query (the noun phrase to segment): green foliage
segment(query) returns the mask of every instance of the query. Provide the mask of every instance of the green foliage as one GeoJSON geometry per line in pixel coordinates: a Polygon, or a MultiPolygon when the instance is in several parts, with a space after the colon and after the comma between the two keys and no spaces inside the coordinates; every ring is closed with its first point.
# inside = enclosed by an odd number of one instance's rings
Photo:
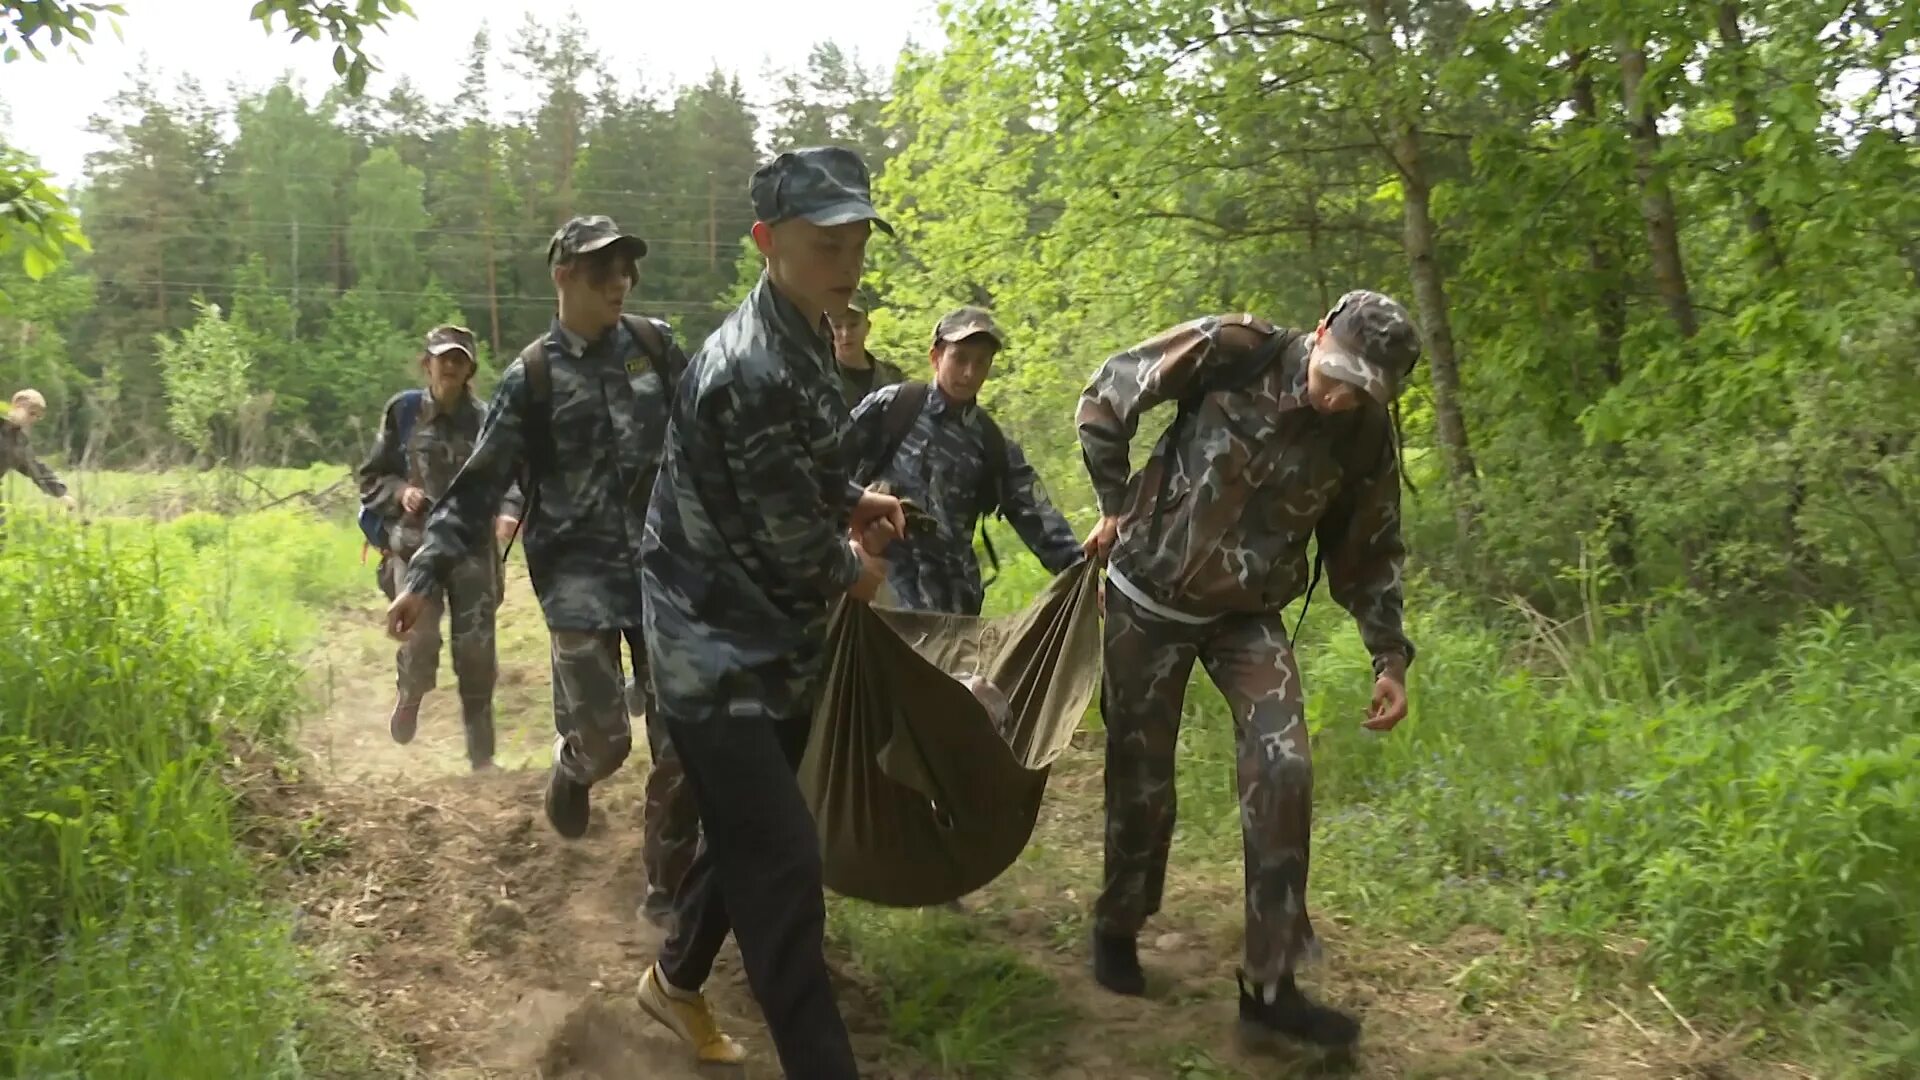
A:
{"type": "MultiPolygon", "coordinates": [[[[16,255],[28,279],[37,282],[64,261],[67,247],[88,250],[88,242],[62,194],[48,183],[50,177],[34,159],[11,147],[0,143],[0,259],[12,260],[16,255]]],[[[15,302],[8,292],[0,291],[0,314],[7,314],[15,302]]]]}
{"type": "Polygon", "coordinates": [[[843,900],[829,906],[828,936],[834,946],[846,950],[876,995],[892,1041],[910,1049],[945,1075],[988,1077],[1034,1075],[1036,1058],[1071,1017],[1052,978],[1006,947],[984,941],[971,923],[944,912],[894,910],[843,900]]]}
{"type": "MultiPolygon", "coordinates": [[[[117,35],[119,30],[116,16],[125,16],[122,4],[68,0],[19,0],[0,5],[0,61],[13,62],[19,59],[19,50],[22,46],[36,59],[46,59],[36,38],[44,31],[48,43],[58,48],[67,37],[81,44],[90,44],[100,16],[104,14],[117,35]]],[[[69,45],[69,49],[77,51],[77,46],[69,45]]]]}
{"type": "Polygon", "coordinates": [[[191,444],[200,454],[222,460],[231,456],[241,408],[246,403],[250,360],[242,335],[224,318],[218,306],[196,300],[200,316],[179,339],[157,338],[162,375],[168,399],[169,423],[176,436],[191,444]]]}
{"type": "Polygon", "coordinates": [[[219,523],[214,537],[198,525],[84,531],[13,522],[0,557],[0,589],[11,599],[0,626],[0,844],[9,869],[0,879],[0,1073],[43,1077],[298,1076],[297,1030],[309,1007],[283,916],[257,900],[250,864],[235,846],[230,794],[221,780],[230,735],[278,740],[298,705],[300,668],[289,649],[289,596],[275,581],[302,578],[264,560],[292,551],[286,533],[314,535],[287,514],[267,520],[219,523]],[[239,588],[252,602],[230,602],[239,588]]]}

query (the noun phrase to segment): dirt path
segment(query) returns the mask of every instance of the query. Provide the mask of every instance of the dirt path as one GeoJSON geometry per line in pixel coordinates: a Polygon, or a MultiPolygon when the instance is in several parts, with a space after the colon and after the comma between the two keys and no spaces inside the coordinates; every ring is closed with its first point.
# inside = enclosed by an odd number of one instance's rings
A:
{"type": "MultiPolygon", "coordinates": [[[[391,649],[377,629],[377,599],[336,617],[310,673],[322,707],[301,732],[307,764],[301,776],[263,767],[249,789],[301,909],[300,936],[336,977],[330,989],[363,1025],[370,1060],[386,1061],[385,1074],[435,1077],[668,1078],[708,1076],[638,1010],[631,994],[660,937],[636,912],[645,877],[638,861],[645,749],[595,795],[593,826],[580,841],[561,841],[547,827],[539,805],[551,740],[544,634],[517,561],[502,616],[502,681],[496,704],[501,771],[475,776],[466,772],[450,669],[422,711],[419,737],[403,748],[387,738],[385,720],[392,700],[391,649]]],[[[1052,980],[1060,1021],[1055,1044],[998,1070],[1002,1074],[1092,1080],[1321,1075],[1334,1072],[1367,1077],[1562,1076],[1566,1077],[1807,1076],[1745,1059],[1727,1041],[1695,1037],[1643,997],[1580,995],[1555,966],[1490,932],[1462,931],[1446,942],[1387,940],[1346,927],[1337,912],[1320,916],[1330,960],[1313,978],[1331,999],[1365,1013],[1367,1032],[1355,1062],[1248,1052],[1232,1039],[1239,871],[1174,863],[1166,912],[1144,944],[1152,985],[1147,999],[1121,999],[1097,990],[1083,968],[1086,895],[1098,869],[1099,757],[1091,745],[1076,748],[1058,769],[1031,850],[999,881],[966,901],[967,913],[927,912],[905,916],[1011,953],[1052,980]]],[[[902,993],[837,934],[830,956],[858,1051],[871,1077],[967,1076],[901,1044],[902,1021],[887,1004],[902,993]]],[[[710,987],[723,1020],[753,1051],[749,1066],[716,1074],[757,1078],[781,1075],[730,945],[710,987]]],[[[890,915],[833,898],[835,922],[890,915]]],[[[993,995],[992,979],[958,989],[960,1003],[993,995]]]]}

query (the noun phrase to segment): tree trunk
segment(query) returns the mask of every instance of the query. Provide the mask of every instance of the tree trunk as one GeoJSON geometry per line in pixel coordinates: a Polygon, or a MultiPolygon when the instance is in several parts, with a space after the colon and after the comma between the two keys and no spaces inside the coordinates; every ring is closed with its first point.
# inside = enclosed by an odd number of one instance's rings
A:
{"type": "Polygon", "coordinates": [[[1333,298],[1326,271],[1326,259],[1321,243],[1321,218],[1319,210],[1320,193],[1317,186],[1307,192],[1307,231],[1310,263],[1319,302],[1319,311],[1324,312],[1331,310],[1333,298]]]}
{"type": "MultiPolygon", "coordinates": [[[[1623,377],[1621,359],[1628,318],[1627,290],[1615,241],[1598,224],[1588,240],[1588,260],[1594,286],[1593,305],[1597,351],[1603,381],[1608,388],[1618,387],[1623,377]]],[[[1607,542],[1609,562],[1629,582],[1637,564],[1636,523],[1631,507],[1615,492],[1608,495],[1605,512],[1611,523],[1607,542]]],[[[1571,102],[1582,124],[1591,128],[1600,124],[1589,54],[1584,50],[1574,54],[1571,102]]],[[[1625,472],[1628,468],[1622,444],[1610,439],[1600,445],[1601,460],[1605,469],[1625,472]]]]}
{"type": "Polygon", "coordinates": [[[1698,325],[1688,286],[1678,234],[1677,213],[1669,185],[1659,160],[1660,138],[1655,120],[1657,115],[1646,89],[1647,56],[1642,45],[1626,39],[1620,46],[1623,89],[1631,145],[1635,161],[1635,179],[1641,195],[1641,211],[1646,228],[1656,285],[1662,300],[1684,339],[1691,339],[1698,333],[1698,325]]]}
{"type": "MultiPolygon", "coordinates": [[[[1747,76],[1746,49],[1739,21],[1739,0],[1721,0],[1717,7],[1718,31],[1732,81],[1731,97],[1735,121],[1734,131],[1739,140],[1744,159],[1744,148],[1758,133],[1759,122],[1756,98],[1747,76]]],[[[1760,260],[1765,269],[1777,274],[1785,270],[1785,256],[1769,210],[1759,199],[1755,183],[1744,177],[1741,184],[1747,227],[1757,247],[1760,260]]]]}
{"type": "Polygon", "coordinates": [[[484,133],[485,143],[485,159],[483,163],[482,186],[483,237],[486,283],[490,325],[490,347],[497,363],[501,350],[501,331],[493,214],[493,171],[497,159],[491,131],[484,133]]]}
{"type": "MultiPolygon", "coordinates": [[[[1402,181],[1404,209],[1404,242],[1431,374],[1436,432],[1452,491],[1457,525],[1464,540],[1474,532],[1477,498],[1477,475],[1460,400],[1458,359],[1452,334],[1443,271],[1437,258],[1436,229],[1430,212],[1431,189],[1425,174],[1418,131],[1411,116],[1402,114],[1405,107],[1397,105],[1386,121],[1392,126],[1388,154],[1402,181]]],[[[1369,36],[1376,51],[1374,62],[1382,71],[1395,72],[1401,60],[1394,42],[1386,0],[1367,0],[1369,36]]]]}

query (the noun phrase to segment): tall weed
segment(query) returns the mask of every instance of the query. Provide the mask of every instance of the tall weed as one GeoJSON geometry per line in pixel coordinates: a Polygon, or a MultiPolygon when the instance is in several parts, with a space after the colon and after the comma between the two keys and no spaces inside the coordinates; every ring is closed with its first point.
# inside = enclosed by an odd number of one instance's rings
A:
{"type": "Polygon", "coordinates": [[[298,1022],[309,1005],[284,918],[258,901],[252,870],[234,843],[228,791],[220,773],[229,732],[276,738],[297,708],[299,668],[287,644],[306,616],[299,603],[341,589],[348,571],[324,568],[303,550],[318,539],[338,540],[341,528],[290,514],[236,522],[187,518],[169,524],[82,528],[15,520],[0,551],[0,816],[0,1074],[42,1077],[220,1077],[296,1075],[298,1022]]]}

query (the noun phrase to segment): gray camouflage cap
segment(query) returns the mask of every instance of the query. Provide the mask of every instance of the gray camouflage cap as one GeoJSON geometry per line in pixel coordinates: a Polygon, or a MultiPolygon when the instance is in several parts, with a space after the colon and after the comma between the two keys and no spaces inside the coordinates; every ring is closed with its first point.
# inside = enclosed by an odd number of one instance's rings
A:
{"type": "Polygon", "coordinates": [[[952,343],[961,341],[976,334],[984,333],[993,339],[997,347],[1004,349],[1007,343],[1005,334],[986,310],[973,306],[965,306],[950,313],[939,321],[934,332],[935,343],[945,342],[952,343]]]}
{"type": "Polygon", "coordinates": [[[857,153],[841,147],[826,146],[784,152],[754,172],[750,182],[750,195],[756,219],[772,225],[798,217],[824,228],[867,220],[890,236],[895,233],[890,224],[880,217],[871,202],[869,171],[857,153]]]}
{"type": "Polygon", "coordinates": [[[632,245],[636,259],[647,255],[647,243],[640,238],[623,232],[610,217],[604,215],[574,216],[558,230],[551,239],[547,258],[549,263],[564,261],[605,248],[615,243],[626,242],[632,245]]]}
{"type": "Polygon", "coordinates": [[[1318,361],[1325,373],[1361,389],[1383,405],[1390,404],[1417,363],[1421,350],[1420,340],[1409,313],[1400,303],[1382,294],[1366,290],[1354,290],[1343,295],[1323,321],[1329,332],[1317,350],[1318,361]]]}

